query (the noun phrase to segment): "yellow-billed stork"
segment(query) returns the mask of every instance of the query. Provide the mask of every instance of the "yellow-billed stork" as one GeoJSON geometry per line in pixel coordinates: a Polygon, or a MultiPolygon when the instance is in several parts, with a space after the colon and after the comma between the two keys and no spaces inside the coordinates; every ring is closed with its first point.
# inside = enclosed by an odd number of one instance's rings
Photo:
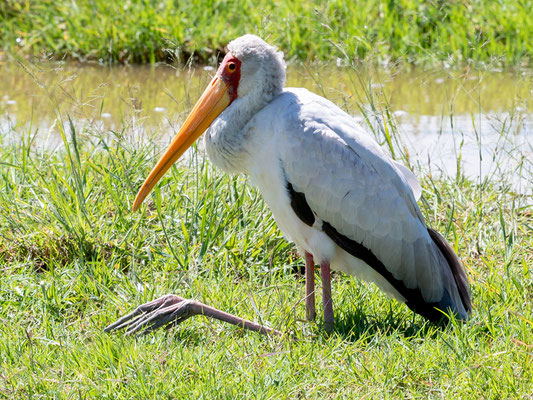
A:
{"type": "MultiPolygon", "coordinates": [[[[416,202],[421,193],[420,185],[410,170],[390,158],[353,118],[328,100],[301,88],[284,88],[286,67],[282,53],[256,36],[245,35],[229,43],[228,52],[214,77],[164,154],[139,190],[133,206],[134,212],[163,175],[206,130],[205,143],[209,158],[224,171],[248,174],[251,183],[258,187],[281,229],[305,256],[306,274],[306,312],[308,320],[315,317],[314,280],[314,262],[320,263],[323,287],[324,322],[327,330],[331,330],[334,322],[329,267],[374,283],[388,294],[431,321],[439,321],[445,314],[454,314],[460,319],[466,319],[471,309],[470,295],[466,276],[458,258],[442,236],[427,226],[416,202]]],[[[262,333],[279,332],[197,302],[174,295],[168,295],[139,307],[110,326],[106,330],[126,328],[128,333],[146,332],[171,322],[178,323],[193,315],[202,314],[262,333]]]]}

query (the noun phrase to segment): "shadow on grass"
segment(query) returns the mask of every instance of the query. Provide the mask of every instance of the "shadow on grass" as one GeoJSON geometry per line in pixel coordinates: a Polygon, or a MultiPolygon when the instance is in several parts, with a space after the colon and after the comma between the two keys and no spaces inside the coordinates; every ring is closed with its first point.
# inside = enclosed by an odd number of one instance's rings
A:
{"type": "MultiPolygon", "coordinates": [[[[391,311],[386,315],[382,314],[376,318],[370,318],[361,310],[359,309],[354,312],[352,312],[341,315],[336,319],[333,334],[337,335],[347,341],[355,342],[364,339],[372,338],[376,336],[403,336],[407,339],[432,338],[438,335],[446,326],[445,324],[434,324],[423,319],[413,314],[409,319],[405,317],[409,315],[395,313],[391,311]]],[[[321,335],[328,336],[322,326],[321,335]]]]}

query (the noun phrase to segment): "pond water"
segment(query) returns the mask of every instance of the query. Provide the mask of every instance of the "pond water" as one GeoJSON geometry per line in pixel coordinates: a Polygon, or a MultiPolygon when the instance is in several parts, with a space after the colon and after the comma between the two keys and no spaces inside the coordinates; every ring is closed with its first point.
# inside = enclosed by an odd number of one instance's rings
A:
{"type": "MultiPolygon", "coordinates": [[[[288,71],[288,86],[305,87],[328,98],[365,123],[361,110],[365,110],[374,124],[383,122],[383,111],[387,109],[397,125],[403,145],[414,164],[431,171],[455,175],[459,153],[464,173],[472,177],[498,175],[502,168],[511,170],[533,158],[533,74],[530,70],[516,71],[455,69],[384,69],[358,70],[327,65],[314,65],[310,67],[289,66],[288,71]],[[368,93],[369,87],[378,110],[377,119],[372,115],[368,93]]],[[[103,130],[128,130],[133,135],[148,135],[167,142],[173,136],[216,70],[212,67],[178,68],[168,65],[146,66],[109,66],[69,63],[51,63],[39,64],[6,62],[0,65],[0,133],[4,135],[25,130],[31,122],[32,132],[38,131],[38,143],[47,148],[61,144],[54,123],[58,110],[62,115],[69,114],[75,123],[103,130]]],[[[522,174],[515,184],[521,189],[533,186],[532,177],[522,174]]]]}

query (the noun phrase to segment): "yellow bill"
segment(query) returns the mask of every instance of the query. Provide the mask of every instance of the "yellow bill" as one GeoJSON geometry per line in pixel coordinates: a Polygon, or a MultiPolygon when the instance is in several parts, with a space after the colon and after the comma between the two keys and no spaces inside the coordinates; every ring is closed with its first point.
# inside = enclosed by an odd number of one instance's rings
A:
{"type": "Polygon", "coordinates": [[[145,198],[165,173],[169,169],[212,123],[221,112],[229,106],[231,99],[228,93],[228,85],[217,74],[210,83],[196,104],[188,117],[166,151],[155,166],[145,181],[137,194],[133,206],[134,213],[139,208],[145,198]]]}

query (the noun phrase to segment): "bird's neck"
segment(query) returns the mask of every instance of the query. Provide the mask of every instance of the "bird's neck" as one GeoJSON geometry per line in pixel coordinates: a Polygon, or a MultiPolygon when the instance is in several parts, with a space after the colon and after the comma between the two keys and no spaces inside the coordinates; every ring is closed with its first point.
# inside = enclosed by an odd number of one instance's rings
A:
{"type": "Polygon", "coordinates": [[[277,95],[265,96],[264,94],[260,95],[250,95],[238,98],[216,119],[206,133],[205,138],[205,143],[207,152],[210,159],[213,163],[227,172],[234,173],[248,173],[247,168],[248,160],[254,147],[257,145],[257,139],[252,125],[248,127],[246,126],[260,110],[273,100],[277,95]]]}

